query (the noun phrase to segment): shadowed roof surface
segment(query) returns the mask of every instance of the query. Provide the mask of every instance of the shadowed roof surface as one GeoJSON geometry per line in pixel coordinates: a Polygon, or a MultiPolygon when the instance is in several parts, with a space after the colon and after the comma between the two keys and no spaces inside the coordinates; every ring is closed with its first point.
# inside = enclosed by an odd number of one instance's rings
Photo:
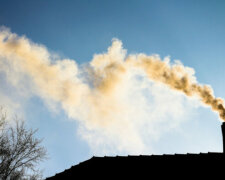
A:
{"type": "Polygon", "coordinates": [[[144,177],[148,176],[149,174],[160,177],[166,175],[169,177],[176,177],[179,173],[185,174],[185,176],[199,175],[203,176],[208,174],[214,175],[212,174],[218,175],[223,172],[225,172],[225,166],[223,165],[225,162],[225,155],[222,153],[212,153],[208,153],[192,154],[181,154],[149,155],[131,156],[99,157],[94,157],[77,165],[71,167],[71,168],[59,173],[52,177],[47,178],[47,180],[70,179],[81,179],[77,177],[87,177],[91,176],[97,178],[103,178],[108,180],[109,176],[114,177],[131,177],[135,176],[144,177]]]}

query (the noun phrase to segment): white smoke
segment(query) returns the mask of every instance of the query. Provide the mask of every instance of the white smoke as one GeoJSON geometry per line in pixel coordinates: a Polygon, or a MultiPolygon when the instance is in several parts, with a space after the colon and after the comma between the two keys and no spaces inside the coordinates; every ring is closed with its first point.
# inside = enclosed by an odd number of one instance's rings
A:
{"type": "Polygon", "coordinates": [[[65,59],[60,59],[56,60],[43,45],[36,44],[32,42],[24,36],[20,37],[5,29],[0,32],[0,73],[5,73],[8,83],[23,89],[30,89],[30,96],[37,95],[41,98],[49,105],[55,104],[60,104],[61,108],[67,113],[68,117],[79,122],[80,126],[79,133],[83,139],[87,141],[94,152],[98,153],[117,152],[126,152],[136,154],[146,153],[151,151],[151,142],[159,138],[162,133],[175,129],[183,122],[188,111],[196,105],[196,101],[191,98],[187,98],[185,94],[189,96],[198,97],[204,103],[210,106],[223,117],[223,101],[214,97],[211,89],[197,84],[193,69],[184,66],[179,62],[175,62],[173,66],[169,61],[169,57],[162,60],[157,55],[149,56],[143,54],[131,55],[127,56],[126,51],[123,49],[121,41],[114,39],[111,46],[106,53],[95,55],[88,65],[83,68],[76,64],[75,60],[65,59]],[[204,99],[210,96],[210,102],[204,99]]]}

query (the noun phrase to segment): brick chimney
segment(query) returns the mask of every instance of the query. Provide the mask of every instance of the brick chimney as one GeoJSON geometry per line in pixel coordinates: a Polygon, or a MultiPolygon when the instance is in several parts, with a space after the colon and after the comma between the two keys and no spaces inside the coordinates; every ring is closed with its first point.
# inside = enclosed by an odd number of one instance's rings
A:
{"type": "Polygon", "coordinates": [[[223,122],[221,126],[222,131],[223,143],[223,153],[225,153],[225,122],[223,122]]]}

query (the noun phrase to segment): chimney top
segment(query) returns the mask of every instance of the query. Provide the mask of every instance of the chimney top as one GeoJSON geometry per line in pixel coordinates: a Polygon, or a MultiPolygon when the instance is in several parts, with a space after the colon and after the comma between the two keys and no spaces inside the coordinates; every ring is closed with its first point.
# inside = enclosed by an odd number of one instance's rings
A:
{"type": "Polygon", "coordinates": [[[221,126],[222,131],[223,145],[223,153],[225,153],[225,122],[223,122],[221,126]]]}

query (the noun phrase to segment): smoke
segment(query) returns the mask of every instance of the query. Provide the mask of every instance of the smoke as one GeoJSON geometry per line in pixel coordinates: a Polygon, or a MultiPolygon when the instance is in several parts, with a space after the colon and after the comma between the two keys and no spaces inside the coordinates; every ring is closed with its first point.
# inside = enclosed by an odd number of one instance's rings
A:
{"type": "Polygon", "coordinates": [[[216,98],[214,95],[213,90],[210,86],[198,84],[194,75],[194,70],[188,67],[185,67],[179,62],[171,66],[168,61],[161,61],[159,57],[155,56],[147,56],[143,54],[134,56],[130,56],[126,61],[132,63],[131,67],[132,66],[140,68],[145,71],[148,77],[154,81],[162,82],[167,85],[171,88],[175,90],[180,91],[189,96],[198,96],[202,103],[208,106],[210,106],[213,111],[217,112],[222,120],[225,121],[225,111],[224,100],[221,98],[216,98]]]}
{"type": "MultiPolygon", "coordinates": [[[[213,111],[217,112],[222,120],[225,120],[225,109],[223,100],[214,96],[212,88],[208,86],[198,84],[194,75],[194,70],[188,67],[184,67],[180,62],[170,63],[169,58],[162,60],[156,55],[148,56],[144,54],[127,55],[122,46],[122,42],[116,39],[112,40],[112,46],[108,48],[107,53],[99,54],[94,56],[91,62],[84,66],[80,67],[74,60],[66,59],[57,59],[43,46],[32,42],[24,36],[18,36],[6,29],[2,29],[0,33],[0,71],[6,73],[9,82],[16,86],[21,86],[21,81],[27,80],[30,82],[29,87],[34,95],[38,95],[49,104],[57,103],[61,106],[71,119],[78,120],[81,124],[79,132],[89,143],[96,147],[101,146],[107,146],[107,142],[117,144],[119,151],[126,150],[130,152],[146,152],[146,147],[141,135],[142,128],[148,127],[150,134],[157,133],[153,124],[157,124],[156,120],[161,116],[166,115],[173,116],[185,113],[180,106],[183,96],[177,92],[181,92],[190,97],[198,97],[203,104],[211,107],[213,111]],[[152,93],[155,98],[154,108],[151,103],[153,101],[147,93],[152,93]],[[168,110],[164,105],[169,102],[173,103],[168,110]],[[149,126],[147,121],[155,122],[149,126]],[[163,85],[164,92],[160,92],[163,85]],[[164,96],[165,91],[168,96],[164,96]],[[176,108],[172,108],[173,104],[176,108]]],[[[177,125],[177,120],[170,124],[171,128],[177,125]]]]}

